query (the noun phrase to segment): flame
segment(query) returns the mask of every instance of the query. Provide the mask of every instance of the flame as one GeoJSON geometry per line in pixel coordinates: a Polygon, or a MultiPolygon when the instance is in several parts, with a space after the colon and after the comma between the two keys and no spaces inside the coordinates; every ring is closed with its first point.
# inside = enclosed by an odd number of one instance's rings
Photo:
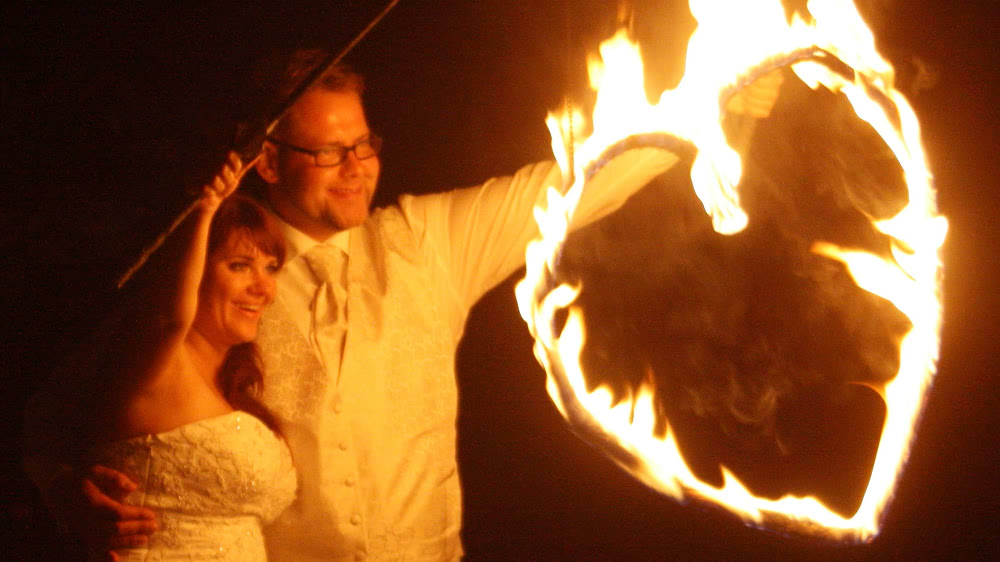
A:
{"type": "Polygon", "coordinates": [[[779,0],[691,0],[691,10],[699,25],[690,38],[685,76],[674,90],[664,91],[655,105],[647,101],[639,49],[622,31],[600,46],[601,59],[589,63],[592,86],[597,92],[590,136],[577,135],[568,147],[570,119],[576,132],[582,130],[583,115],[550,115],[547,120],[556,161],[571,185],[549,187],[545,208],[534,209],[542,236],[527,247],[526,277],[515,288],[519,310],[535,339],[535,356],[547,371],[547,389],[560,413],[594,440],[615,450],[614,458],[642,482],[679,500],[692,495],[721,504],[753,525],[766,526],[773,520],[848,540],[870,540],[878,534],[880,521],[907,456],[914,428],[936,368],[941,318],[941,249],[948,223],[936,213],[935,195],[923,152],[918,121],[904,97],[893,88],[893,68],[875,50],[874,39],[850,0],[812,0],[807,4],[814,21],[806,22],[796,14],[789,21],[779,0]],[[690,174],[693,186],[718,233],[737,233],[748,223],[736,190],[742,171],[739,154],[728,145],[721,126],[723,102],[732,92],[770,69],[790,65],[796,76],[813,89],[820,87],[845,94],[859,117],[872,125],[901,164],[909,193],[908,205],[893,218],[872,224],[892,239],[892,259],[822,243],[814,244],[813,252],[843,262],[858,286],[889,301],[909,318],[913,326],[900,343],[900,366],[897,375],[879,391],[886,403],[886,417],[870,480],[859,508],[850,518],[837,514],[814,498],[788,496],[775,500],[754,496],[732,473],[723,468],[724,484],[719,488],[700,481],[685,464],[669,426],[664,437],[655,435],[654,387],[648,382],[629,398],[616,404],[608,387],[587,391],[580,359],[585,339],[582,309],[573,304],[582,287],[552,286],[554,266],[588,177],[608,150],[639,134],[665,135],[691,143],[698,152],[690,174]],[[556,334],[555,319],[562,310],[567,316],[562,330],[556,334]],[[839,67],[818,62],[839,59],[839,67]]]}

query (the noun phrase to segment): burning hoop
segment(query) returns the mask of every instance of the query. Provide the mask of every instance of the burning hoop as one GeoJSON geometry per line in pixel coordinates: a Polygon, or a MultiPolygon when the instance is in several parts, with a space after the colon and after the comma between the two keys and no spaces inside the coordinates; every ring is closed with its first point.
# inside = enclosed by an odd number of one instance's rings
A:
{"type": "Polygon", "coordinates": [[[592,134],[585,138],[578,134],[567,147],[566,129],[580,130],[579,115],[548,116],[555,158],[572,185],[550,188],[546,207],[534,212],[542,236],[527,247],[527,273],[516,289],[520,312],[535,340],[535,355],[547,372],[547,388],[553,402],[574,428],[642,482],[678,500],[694,496],[722,505],[757,527],[781,526],[855,541],[870,540],[876,535],[913,439],[913,432],[936,369],[941,318],[941,249],[948,222],[937,214],[933,187],[923,152],[917,120],[907,101],[893,86],[893,69],[875,50],[873,37],[849,0],[811,0],[811,23],[796,15],[789,22],[779,0],[733,2],[720,10],[716,2],[692,2],[691,10],[700,25],[689,41],[687,72],[676,89],[665,91],[654,106],[646,101],[641,59],[637,47],[622,32],[600,46],[603,62],[590,64],[591,82],[597,92],[592,134]],[[582,309],[575,303],[583,288],[557,282],[556,269],[577,204],[590,179],[620,152],[639,147],[663,147],[675,152],[696,151],[690,176],[696,193],[717,232],[732,235],[748,226],[737,189],[743,171],[740,155],[728,144],[721,125],[724,101],[735,91],[774,68],[788,66],[806,86],[844,93],[857,116],[872,126],[900,164],[908,193],[908,204],[888,220],[871,219],[871,226],[890,240],[889,256],[818,241],[810,251],[843,264],[858,287],[891,303],[912,325],[899,343],[899,371],[886,383],[876,387],[887,409],[869,482],[859,507],[849,518],[836,513],[814,497],[786,496],[776,500],[756,496],[723,466],[723,486],[707,485],[688,468],[669,425],[664,432],[656,431],[655,386],[645,383],[628,398],[619,402],[605,385],[588,391],[581,360],[586,334],[582,309]]]}

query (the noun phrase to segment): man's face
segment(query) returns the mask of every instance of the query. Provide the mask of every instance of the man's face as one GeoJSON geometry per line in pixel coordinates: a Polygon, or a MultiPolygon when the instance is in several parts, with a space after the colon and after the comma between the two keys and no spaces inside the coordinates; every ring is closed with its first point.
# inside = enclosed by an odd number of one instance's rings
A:
{"type": "MultiPolygon", "coordinates": [[[[271,185],[267,195],[278,214],[290,224],[316,240],[324,240],[338,231],[360,225],[366,220],[379,175],[380,164],[377,156],[359,160],[352,150],[341,164],[331,167],[317,167],[313,155],[295,151],[283,146],[267,143],[266,148],[273,159],[272,166],[273,176],[265,178],[271,185]]],[[[298,100],[273,136],[280,141],[312,150],[317,150],[337,145],[351,147],[370,135],[359,94],[349,91],[332,91],[314,88],[298,100]]]]}

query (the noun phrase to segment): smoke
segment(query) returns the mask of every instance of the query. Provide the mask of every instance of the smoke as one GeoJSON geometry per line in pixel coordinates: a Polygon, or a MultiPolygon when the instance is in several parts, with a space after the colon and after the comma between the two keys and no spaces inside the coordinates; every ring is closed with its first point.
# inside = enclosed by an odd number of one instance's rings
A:
{"type": "MultiPolygon", "coordinates": [[[[879,434],[883,414],[879,401],[856,382],[878,387],[898,371],[897,343],[910,324],[891,304],[856,287],[843,265],[808,250],[819,239],[888,256],[889,239],[871,226],[869,217],[889,218],[907,203],[901,168],[873,130],[856,117],[845,99],[825,91],[813,92],[789,75],[772,116],[757,124],[739,193],[751,220],[746,230],[733,236],[717,235],[691,187],[687,169],[679,165],[640,192],[619,212],[568,237],[558,276],[584,284],[581,298],[589,338],[582,359],[591,384],[606,383],[624,398],[646,380],[655,384],[661,431],[669,424],[681,444],[694,444],[684,454],[690,459],[701,454],[705,468],[724,461],[730,466],[760,455],[785,464],[816,464],[827,457],[809,452],[822,444],[850,451],[851,445],[822,433],[848,430],[868,437],[879,434]]],[[[718,468],[706,468],[710,480],[718,476],[718,468]]],[[[871,461],[863,451],[859,464],[871,461]]]]}

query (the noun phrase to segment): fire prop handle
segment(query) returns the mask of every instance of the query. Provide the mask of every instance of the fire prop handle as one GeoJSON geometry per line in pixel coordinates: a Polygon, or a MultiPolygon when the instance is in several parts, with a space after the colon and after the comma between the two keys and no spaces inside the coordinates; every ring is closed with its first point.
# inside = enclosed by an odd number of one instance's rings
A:
{"type": "MultiPolygon", "coordinates": [[[[243,162],[250,162],[259,154],[264,140],[269,133],[297,101],[325,72],[338,63],[398,4],[400,0],[390,0],[386,7],[369,22],[339,53],[328,55],[299,85],[285,100],[275,106],[271,112],[257,121],[246,125],[239,132],[232,148],[240,157],[243,162]]],[[[141,254],[138,258],[118,279],[116,283],[117,288],[121,289],[161,246],[166,240],[195,208],[198,202],[197,196],[156,238],[141,254]]]]}

